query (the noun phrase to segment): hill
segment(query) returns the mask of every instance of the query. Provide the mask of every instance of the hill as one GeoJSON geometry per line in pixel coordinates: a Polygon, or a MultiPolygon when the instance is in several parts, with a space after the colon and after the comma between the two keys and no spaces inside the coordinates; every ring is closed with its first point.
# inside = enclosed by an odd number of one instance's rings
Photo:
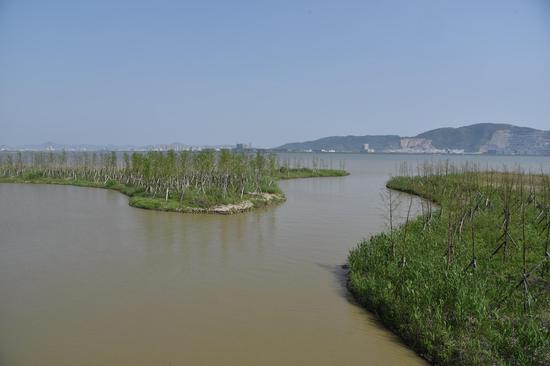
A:
{"type": "Polygon", "coordinates": [[[483,123],[455,128],[440,128],[424,132],[413,137],[402,137],[395,135],[336,136],[327,137],[312,141],[289,143],[276,148],[277,150],[292,151],[310,151],[362,152],[366,150],[365,144],[368,144],[368,148],[377,152],[435,153],[474,153],[509,154],[550,155],[550,131],[544,131],[526,127],[520,127],[509,124],[483,123]]]}
{"type": "Polygon", "coordinates": [[[276,149],[295,151],[300,151],[311,150],[316,151],[327,150],[325,151],[333,150],[347,152],[358,152],[364,150],[364,144],[369,144],[369,148],[379,150],[391,148],[399,149],[401,137],[394,135],[368,136],[339,136],[327,137],[312,141],[300,142],[286,144],[276,149]]]}

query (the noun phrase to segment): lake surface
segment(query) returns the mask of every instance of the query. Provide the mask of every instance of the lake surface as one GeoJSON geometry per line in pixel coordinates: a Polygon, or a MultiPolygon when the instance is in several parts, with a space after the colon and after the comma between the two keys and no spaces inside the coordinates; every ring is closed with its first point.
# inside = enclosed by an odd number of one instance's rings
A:
{"type": "MultiPolygon", "coordinates": [[[[343,265],[349,251],[361,239],[384,229],[384,207],[380,194],[385,182],[403,160],[412,164],[442,157],[390,155],[286,154],[281,159],[306,162],[316,158],[337,169],[345,159],[345,167],[353,175],[341,178],[318,178],[280,182],[289,200],[278,206],[232,216],[189,215],[140,210],[128,206],[126,196],[107,190],[60,186],[0,184],[0,366],[36,365],[164,365],[416,365],[424,362],[380,325],[374,317],[354,304],[345,290],[343,265]]],[[[484,166],[512,167],[518,164],[535,171],[550,170],[550,158],[458,156],[450,159],[457,161],[475,161],[484,166]]]]}

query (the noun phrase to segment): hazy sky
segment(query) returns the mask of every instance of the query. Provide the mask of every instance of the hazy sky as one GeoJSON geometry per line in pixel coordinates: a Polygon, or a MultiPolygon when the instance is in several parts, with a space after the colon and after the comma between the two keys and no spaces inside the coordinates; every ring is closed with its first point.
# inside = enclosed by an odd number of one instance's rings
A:
{"type": "Polygon", "coordinates": [[[177,142],[192,144],[215,144],[243,142],[266,147],[331,135],[398,134],[411,136],[428,129],[482,122],[505,122],[550,130],[550,0],[486,0],[274,1],[154,1],[0,0],[0,143],[9,145],[44,142],[138,144],[177,142]]]}

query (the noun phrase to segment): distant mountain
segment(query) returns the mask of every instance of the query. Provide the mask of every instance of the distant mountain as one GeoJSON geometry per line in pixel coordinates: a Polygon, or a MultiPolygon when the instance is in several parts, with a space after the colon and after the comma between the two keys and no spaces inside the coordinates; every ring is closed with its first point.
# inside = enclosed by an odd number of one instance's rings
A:
{"type": "Polygon", "coordinates": [[[427,153],[471,153],[550,155],[550,131],[545,131],[524,127],[520,127],[509,124],[482,123],[456,128],[439,128],[425,132],[413,137],[402,137],[394,135],[375,136],[371,135],[361,136],[341,136],[327,137],[312,141],[291,143],[280,146],[275,150],[292,151],[323,151],[356,152],[369,151],[386,152],[427,153]]]}
{"type": "Polygon", "coordinates": [[[384,135],[374,136],[367,135],[365,136],[341,136],[327,137],[312,141],[285,144],[277,148],[277,150],[302,151],[311,150],[313,151],[332,150],[343,152],[355,152],[364,151],[364,144],[369,144],[369,149],[382,150],[391,148],[396,149],[400,148],[400,144],[401,138],[396,135],[384,135]]]}
{"type": "Polygon", "coordinates": [[[525,127],[519,127],[508,124],[497,124],[486,123],[456,128],[442,128],[429,131],[420,134],[415,137],[420,138],[430,139],[434,147],[442,149],[463,149],[467,152],[485,152],[492,147],[497,150],[500,149],[509,149],[513,152],[521,153],[534,148],[545,148],[544,144],[549,142],[550,135],[550,131],[543,131],[525,127]]]}

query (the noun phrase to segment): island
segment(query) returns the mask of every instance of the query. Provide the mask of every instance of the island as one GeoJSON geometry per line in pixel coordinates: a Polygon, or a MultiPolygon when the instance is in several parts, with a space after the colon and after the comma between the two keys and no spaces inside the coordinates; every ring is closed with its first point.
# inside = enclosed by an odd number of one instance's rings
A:
{"type": "Polygon", "coordinates": [[[78,152],[69,154],[65,152],[38,152],[7,154],[0,160],[0,183],[27,183],[68,185],[112,189],[127,195],[131,206],[139,208],[166,211],[197,213],[232,214],[284,201],[286,198],[276,182],[281,179],[287,179],[317,177],[338,177],[350,174],[343,170],[280,166],[275,154],[254,154],[224,150],[217,152],[213,150],[205,150],[198,152],[170,150],[166,152],[157,151],[125,153],[109,152],[78,152]]]}

